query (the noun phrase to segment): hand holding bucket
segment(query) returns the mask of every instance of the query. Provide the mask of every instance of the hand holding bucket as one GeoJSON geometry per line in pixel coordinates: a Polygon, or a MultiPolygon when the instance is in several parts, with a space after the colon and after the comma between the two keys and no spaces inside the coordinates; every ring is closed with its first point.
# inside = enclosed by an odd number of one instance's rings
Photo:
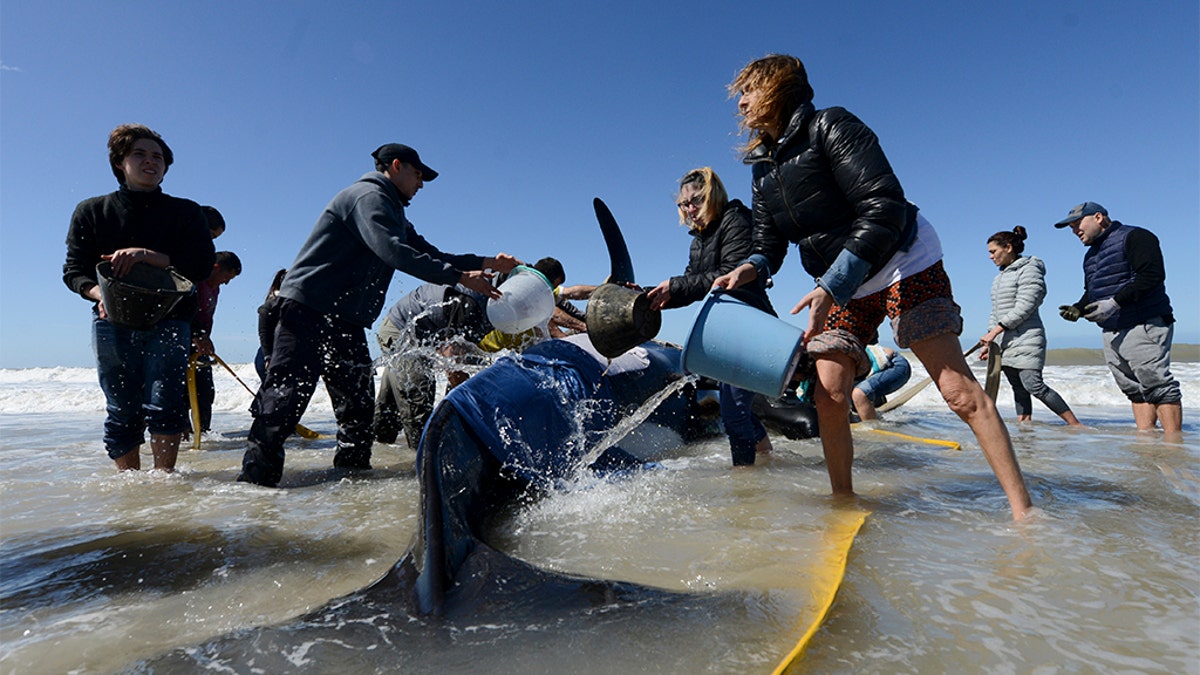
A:
{"type": "Polygon", "coordinates": [[[143,262],[136,262],[123,277],[117,278],[110,261],[101,261],[96,268],[101,297],[108,321],[121,327],[137,330],[148,330],[169,313],[180,300],[193,292],[193,284],[171,268],[159,268],[143,262]]]}
{"type": "Polygon", "coordinates": [[[698,313],[683,348],[682,365],[684,372],[697,374],[775,398],[780,397],[789,384],[803,353],[803,330],[741,300],[734,294],[715,291],[708,298],[698,313]]]}
{"type": "Polygon", "coordinates": [[[498,287],[503,295],[498,299],[489,299],[486,310],[488,319],[500,333],[517,334],[547,322],[553,314],[555,304],[552,286],[547,278],[537,269],[519,264],[504,282],[498,287]]]}
{"type": "Polygon", "coordinates": [[[589,297],[586,313],[586,319],[590,341],[599,353],[609,358],[614,358],[634,347],[655,337],[661,327],[661,313],[650,308],[650,301],[646,293],[613,283],[605,283],[595,289],[589,297]]]}

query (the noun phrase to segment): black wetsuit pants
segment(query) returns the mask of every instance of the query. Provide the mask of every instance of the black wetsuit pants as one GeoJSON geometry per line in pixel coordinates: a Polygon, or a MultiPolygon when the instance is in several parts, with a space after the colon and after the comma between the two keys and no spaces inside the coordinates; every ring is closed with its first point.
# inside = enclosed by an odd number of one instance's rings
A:
{"type": "Polygon", "coordinates": [[[313,395],[318,379],[325,382],[338,425],[337,449],[333,466],[354,469],[370,469],[374,401],[373,371],[364,328],[321,313],[294,300],[284,299],[280,305],[280,316],[267,375],[251,407],[254,418],[239,480],[274,487],[281,479],[284,462],[284,440],[293,433],[313,395]]]}

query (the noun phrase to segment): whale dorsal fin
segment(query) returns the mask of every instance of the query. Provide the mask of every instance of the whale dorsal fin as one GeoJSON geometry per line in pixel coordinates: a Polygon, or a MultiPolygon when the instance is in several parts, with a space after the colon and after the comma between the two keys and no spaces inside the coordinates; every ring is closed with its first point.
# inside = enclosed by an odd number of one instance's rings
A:
{"type": "Polygon", "coordinates": [[[620,228],[608,207],[600,198],[594,198],[594,208],[608,251],[611,263],[611,270],[608,282],[618,284],[635,283],[634,273],[629,252],[620,228]]]}

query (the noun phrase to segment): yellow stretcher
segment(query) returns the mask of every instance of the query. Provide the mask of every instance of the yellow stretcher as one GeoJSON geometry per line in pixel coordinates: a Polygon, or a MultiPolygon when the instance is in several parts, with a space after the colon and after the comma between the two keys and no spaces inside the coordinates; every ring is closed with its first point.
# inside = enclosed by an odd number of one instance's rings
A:
{"type": "Polygon", "coordinates": [[[869,512],[857,510],[835,510],[828,515],[828,521],[822,537],[824,548],[811,576],[805,576],[809,591],[815,603],[815,613],[809,615],[801,626],[803,632],[797,643],[773,671],[773,675],[780,675],[791,671],[797,666],[811,640],[830,612],[845,574],[850,549],[869,512]]]}

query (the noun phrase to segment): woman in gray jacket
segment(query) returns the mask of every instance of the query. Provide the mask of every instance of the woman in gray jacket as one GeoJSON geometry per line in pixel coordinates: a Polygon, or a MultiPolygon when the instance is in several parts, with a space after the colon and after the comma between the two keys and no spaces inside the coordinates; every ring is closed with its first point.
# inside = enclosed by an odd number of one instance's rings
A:
{"type": "Polygon", "coordinates": [[[1021,257],[1027,235],[1025,228],[1017,226],[1011,231],[997,232],[986,241],[990,259],[1001,270],[992,283],[991,294],[992,308],[989,320],[989,331],[980,339],[984,346],[979,358],[986,359],[990,348],[998,348],[1002,354],[1002,370],[1012,387],[1019,422],[1027,422],[1032,420],[1031,397],[1036,397],[1071,426],[1082,426],[1061,396],[1043,382],[1042,371],[1045,365],[1046,345],[1045,331],[1038,310],[1046,295],[1044,262],[1036,257],[1021,257]]]}

